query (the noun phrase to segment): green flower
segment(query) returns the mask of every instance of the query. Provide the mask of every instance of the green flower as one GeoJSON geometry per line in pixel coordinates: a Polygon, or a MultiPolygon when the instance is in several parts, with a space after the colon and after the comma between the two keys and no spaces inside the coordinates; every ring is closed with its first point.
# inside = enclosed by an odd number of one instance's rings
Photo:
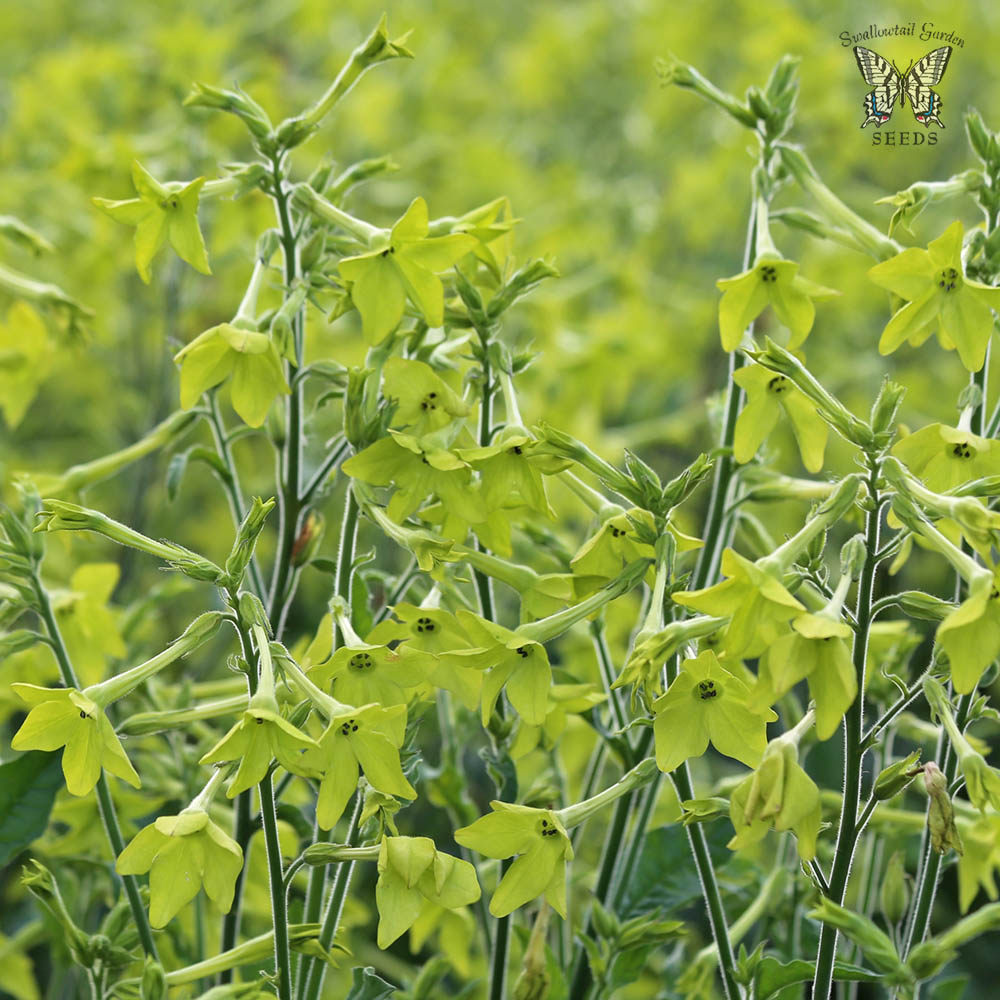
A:
{"type": "Polygon", "coordinates": [[[749,462],[776,425],[783,412],[788,417],[798,444],[803,463],[809,471],[815,473],[821,471],[829,429],[808,398],[786,377],[760,365],[754,364],[743,367],[734,373],[733,380],[747,392],[747,401],[737,420],[734,441],[734,458],[741,463],[749,462]]]}
{"type": "MultiPolygon", "coordinates": [[[[799,855],[805,862],[815,858],[817,840],[822,819],[819,789],[798,763],[796,730],[770,742],[757,769],[736,787],[730,799],[730,817],[736,833],[727,845],[732,849],[740,849],[758,842],[771,828],[779,832],[792,830],[797,838],[799,855]]],[[[812,725],[812,718],[808,715],[803,721],[807,727],[812,725]]]]}
{"type": "Polygon", "coordinates": [[[723,639],[723,647],[728,655],[733,657],[758,655],[783,631],[781,627],[798,612],[805,611],[804,606],[789,593],[772,567],[752,562],[728,548],[723,552],[721,567],[725,580],[703,590],[673,593],[672,599],[677,603],[711,616],[732,618],[723,639]]]}
{"type": "Polygon", "coordinates": [[[717,751],[753,767],[758,765],[766,747],[766,724],[778,717],[769,709],[756,709],[751,706],[750,691],[746,684],[723,667],[713,651],[707,650],[695,658],[684,661],[676,679],[653,704],[656,763],[667,774],[689,758],[704,755],[710,741],[717,751]]]}
{"type": "Polygon", "coordinates": [[[453,422],[469,415],[472,408],[427,364],[421,361],[392,357],[385,363],[383,379],[383,396],[396,404],[393,422],[394,427],[403,428],[417,438],[446,427],[453,422]]]}
{"type": "Polygon", "coordinates": [[[401,521],[415,512],[423,501],[432,494],[440,498],[444,505],[463,519],[471,522],[483,519],[488,514],[484,504],[469,489],[471,470],[465,461],[443,446],[435,436],[416,437],[396,431],[390,431],[390,436],[379,440],[345,462],[341,467],[346,474],[372,485],[396,487],[387,509],[388,516],[395,521],[401,521]]]}
{"type": "Polygon", "coordinates": [[[725,351],[735,351],[739,346],[745,330],[768,305],[772,307],[778,320],[793,333],[788,349],[794,349],[805,340],[812,327],[815,317],[814,299],[825,299],[839,294],[835,290],[819,285],[799,275],[799,263],[782,259],[775,251],[758,257],[751,269],[733,277],[717,280],[717,287],[724,293],[719,305],[719,322],[722,345],[725,351]]]}
{"type": "Polygon", "coordinates": [[[973,691],[983,673],[1000,655],[1000,579],[992,572],[985,570],[970,580],[967,599],[938,625],[936,640],[948,656],[952,681],[957,692],[964,695],[973,691]]]}
{"type": "Polygon", "coordinates": [[[553,749],[565,729],[569,715],[579,715],[587,712],[608,699],[598,684],[554,684],[549,691],[549,706],[544,723],[540,726],[531,726],[522,721],[517,730],[516,736],[510,747],[510,757],[516,761],[541,745],[546,749],[553,749]]]}
{"type": "Polygon", "coordinates": [[[118,857],[115,869],[122,875],[138,875],[150,872],[150,922],[156,928],[164,927],[203,887],[206,894],[222,912],[228,912],[232,905],[236,880],[243,867],[243,853],[238,844],[210,819],[206,805],[193,804],[178,815],[161,816],[138,833],[118,857]]]}
{"type": "Polygon", "coordinates": [[[403,317],[406,299],[410,299],[431,327],[443,326],[444,290],[436,273],[449,269],[462,257],[474,249],[478,241],[471,235],[457,234],[428,238],[428,211],[425,199],[417,197],[387,235],[377,237],[379,245],[367,253],[342,259],[338,265],[342,277],[351,283],[351,297],[362,318],[364,338],[371,344],[378,344],[395,329],[403,317]]]}
{"type": "Polygon", "coordinates": [[[136,161],[132,169],[132,179],[139,197],[131,200],[117,201],[94,197],[92,202],[116,221],[136,227],[135,240],[136,266],[142,280],[148,284],[151,280],[151,261],[168,240],[180,258],[202,273],[211,274],[204,243],[197,219],[199,195],[205,179],[199,178],[187,184],[176,182],[160,183],[136,161]]]}
{"type": "Polygon", "coordinates": [[[260,674],[257,689],[240,719],[200,760],[201,764],[240,760],[239,767],[227,791],[227,797],[232,798],[264,779],[274,759],[290,773],[309,776],[313,773],[305,763],[301,751],[317,748],[317,743],[281,716],[275,692],[272,658],[266,632],[256,624],[252,629],[257,643],[260,674]]]}
{"type": "Polygon", "coordinates": [[[891,450],[891,454],[902,462],[932,490],[939,493],[945,493],[972,480],[1000,475],[1000,441],[980,437],[971,433],[966,427],[953,428],[936,422],[902,438],[891,450]]]}
{"type": "Polygon", "coordinates": [[[571,574],[559,573],[540,574],[527,566],[511,563],[491,553],[478,549],[458,547],[455,552],[468,564],[510,587],[520,598],[522,622],[546,617],[565,607],[573,599],[575,578],[571,574]]]}
{"type": "Polygon", "coordinates": [[[412,690],[425,682],[434,660],[433,655],[405,643],[391,650],[388,645],[365,642],[355,632],[343,608],[336,607],[333,612],[344,638],[344,645],[335,652],[329,660],[312,670],[310,676],[315,683],[324,684],[332,680],[334,697],[348,705],[379,704],[384,706],[405,704],[411,696],[412,690]]]}
{"type": "Polygon", "coordinates": [[[173,359],[180,365],[180,403],[187,410],[196,404],[204,392],[232,376],[230,391],[233,408],[245,423],[254,428],[262,425],[273,402],[280,395],[290,393],[276,347],[267,334],[223,323],[206,330],[182,349],[173,359]]]}
{"type": "Polygon", "coordinates": [[[1000,289],[966,278],[962,261],[963,225],[957,220],[939,237],[928,244],[927,250],[912,248],[874,266],[868,273],[875,283],[908,301],[892,317],[883,332],[879,344],[880,354],[892,353],[906,340],[916,347],[923,343],[935,329],[941,346],[947,350],[957,349],[963,365],[971,372],[982,368],[994,324],[992,309],[1000,306],[1000,289]]]}
{"type": "Polygon", "coordinates": [[[377,865],[379,875],[375,892],[379,921],[377,936],[378,947],[385,949],[415,923],[429,903],[448,909],[459,909],[480,899],[481,892],[474,867],[467,862],[437,851],[432,839],[424,837],[382,837],[377,865]]]}
{"type": "Polygon", "coordinates": [[[399,752],[405,738],[406,708],[402,704],[387,707],[371,704],[355,707],[334,703],[329,712],[329,724],[320,739],[318,749],[307,752],[303,758],[303,763],[322,772],[316,808],[317,821],[323,829],[333,829],[358,786],[359,769],[373,788],[385,794],[411,800],[416,798],[416,793],[402,771],[399,752]]]}
{"type": "Polygon", "coordinates": [[[511,703],[523,721],[530,725],[539,726],[544,724],[552,680],[551,671],[545,647],[540,643],[462,609],[455,616],[473,647],[441,654],[442,662],[460,669],[469,668],[484,671],[481,700],[481,716],[484,727],[489,721],[501,691],[505,687],[511,703]]]}
{"type": "Polygon", "coordinates": [[[502,918],[543,893],[547,901],[562,917],[566,918],[566,878],[565,863],[573,858],[573,849],[565,828],[553,811],[497,801],[491,801],[492,812],[455,832],[456,842],[487,857],[503,859],[518,855],[503,877],[490,902],[490,913],[502,918]]]}
{"type": "Polygon", "coordinates": [[[55,591],[52,600],[57,622],[72,663],[82,683],[96,683],[105,676],[107,658],[125,656],[126,648],[114,613],[108,605],[120,577],[120,567],[115,563],[93,563],[79,566],[70,578],[69,591],[55,591]]]}
{"type": "Polygon", "coordinates": [[[998,895],[995,880],[995,871],[1000,865],[1000,815],[988,815],[977,818],[975,822],[962,827],[962,840],[965,850],[958,859],[959,901],[962,913],[967,912],[980,888],[984,889],[990,900],[996,900],[998,895]]]}
{"type": "Polygon", "coordinates": [[[82,692],[67,688],[51,689],[24,683],[16,683],[11,686],[22,699],[33,707],[10,743],[14,750],[31,750],[54,751],[65,746],[62,763],[67,789],[73,796],[85,796],[95,787],[103,768],[135,787],[140,787],[140,781],[101,706],[82,692]]]}
{"type": "Polygon", "coordinates": [[[394,607],[394,613],[400,622],[386,620],[375,627],[369,637],[371,641],[379,643],[405,639],[405,647],[431,654],[426,679],[432,686],[450,691],[471,711],[479,705],[482,685],[482,673],[478,670],[467,667],[456,661],[441,658],[438,654],[469,646],[471,641],[452,613],[436,607],[427,607],[426,603],[420,607],[404,603],[394,607]]]}
{"type": "MultiPolygon", "coordinates": [[[[584,596],[619,574],[623,566],[640,559],[655,559],[654,546],[639,539],[638,528],[644,528],[655,533],[654,517],[650,512],[635,507],[605,519],[597,532],[585,542],[573,557],[570,564],[576,579],[577,596],[584,596]]],[[[668,521],[667,529],[673,536],[679,553],[702,547],[702,541],[685,534],[668,521]]]]}
{"type": "Polygon", "coordinates": [[[810,697],[816,704],[816,732],[820,741],[831,737],[857,695],[857,678],[851,655],[850,640],[853,634],[849,626],[834,615],[805,613],[793,619],[791,632],[775,640],[764,653],[760,661],[758,685],[753,689],[754,705],[770,705],[804,678],[808,680],[810,697]]]}
{"type": "Polygon", "coordinates": [[[471,466],[479,471],[482,477],[482,497],[487,507],[492,510],[498,509],[516,492],[527,507],[549,518],[555,517],[548,502],[541,470],[552,468],[552,455],[532,456],[533,449],[537,443],[523,428],[508,426],[498,434],[493,443],[485,447],[460,449],[457,454],[471,466]]]}

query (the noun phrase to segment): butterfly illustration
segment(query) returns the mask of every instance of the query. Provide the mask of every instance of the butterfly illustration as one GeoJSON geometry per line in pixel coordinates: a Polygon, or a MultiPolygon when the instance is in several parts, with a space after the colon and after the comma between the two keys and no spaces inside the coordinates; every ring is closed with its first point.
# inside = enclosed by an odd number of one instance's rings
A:
{"type": "Polygon", "coordinates": [[[932,50],[902,73],[879,54],[861,46],[855,46],[854,51],[860,71],[866,83],[874,88],[864,99],[866,118],[861,127],[873,122],[879,127],[890,119],[897,96],[902,106],[908,96],[916,120],[927,128],[932,121],[941,127],[945,127],[938,115],[942,103],[939,95],[931,88],[941,81],[950,58],[952,46],[945,46],[932,50]]]}

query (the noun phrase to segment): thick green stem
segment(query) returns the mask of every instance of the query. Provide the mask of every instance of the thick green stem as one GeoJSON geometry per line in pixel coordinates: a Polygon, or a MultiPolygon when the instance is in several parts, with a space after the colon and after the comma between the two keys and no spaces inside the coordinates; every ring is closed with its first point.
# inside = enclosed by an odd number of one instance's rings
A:
{"type": "MultiPolygon", "coordinates": [[[[51,606],[48,593],[37,574],[32,581],[40,614],[57,660],[63,682],[69,688],[79,689],[79,684],[51,606]]],[[[143,950],[148,957],[158,960],[158,954],[145,908],[134,876],[120,876],[122,881],[143,950]]],[[[113,855],[117,859],[125,847],[107,779],[102,770],[96,786],[100,814],[113,855]]]]}
{"type": "MultiPolygon", "coordinates": [[[[878,562],[879,537],[882,505],[877,490],[879,471],[876,463],[872,461],[868,483],[871,508],[867,514],[865,535],[866,555],[858,585],[855,619],[857,623],[854,640],[852,657],[857,679],[858,695],[844,717],[845,741],[843,795],[840,821],[832,871],[829,880],[829,898],[839,905],[843,902],[859,832],[859,812],[862,763],[865,751],[863,736],[863,697],[875,573],[878,562]]],[[[831,994],[838,930],[825,922],[821,927],[812,996],[814,1000],[825,1000],[831,994]]]]}

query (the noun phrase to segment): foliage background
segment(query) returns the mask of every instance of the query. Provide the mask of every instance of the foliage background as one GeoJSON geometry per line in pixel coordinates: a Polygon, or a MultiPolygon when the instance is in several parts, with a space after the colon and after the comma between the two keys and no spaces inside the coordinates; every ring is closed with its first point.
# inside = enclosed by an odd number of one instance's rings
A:
{"type": "MultiPolygon", "coordinates": [[[[392,221],[417,193],[427,196],[432,215],[458,213],[505,193],[523,221],[518,231],[519,256],[553,255],[563,275],[517,311],[510,336],[542,353],[521,381],[526,419],[547,419],[614,457],[630,445],[665,475],[714,442],[713,396],[723,384],[726,364],[716,333],[716,278],[738,272],[747,210],[750,138],[735,124],[685,91],[659,89],[653,60],[671,51],[734,93],[761,81],[784,51],[802,56],[800,115],[794,132],[831,188],[878,225],[887,223],[890,209],[872,202],[919,179],[943,179],[970,164],[959,115],[973,103],[994,128],[1000,121],[1000,7],[987,2],[890,4],[632,0],[470,4],[456,0],[408,0],[387,6],[394,33],[413,25],[416,59],[369,75],[304,152],[304,159],[328,154],[341,163],[389,152],[403,168],[356,194],[360,215],[392,221]],[[943,85],[945,129],[934,147],[872,148],[870,130],[858,131],[864,87],[840,31],[926,19],[963,36],[943,85]]],[[[97,312],[86,342],[54,337],[50,374],[19,427],[0,424],[0,481],[22,470],[52,472],[131,442],[178,405],[171,354],[200,331],[231,316],[244,288],[254,236],[271,223],[264,196],[207,204],[202,213],[214,277],[201,277],[169,254],[159,259],[153,286],[142,286],[133,266],[130,234],[90,206],[90,196],[129,197],[129,164],[138,156],[158,177],[216,176],[217,164],[249,155],[239,123],[179,106],[192,81],[242,85],[279,120],[313,100],[383,9],[371,0],[292,0],[230,3],[37,0],[5,7],[0,42],[0,159],[4,166],[0,208],[37,226],[57,246],[57,254],[36,261],[5,244],[3,261],[63,285],[97,312]]],[[[821,309],[808,346],[810,365],[848,403],[864,413],[885,370],[909,386],[903,418],[912,425],[952,419],[964,372],[934,345],[881,359],[874,346],[885,319],[885,295],[865,279],[866,258],[774,227],[779,246],[810,276],[847,293],[821,309]]],[[[192,470],[179,499],[168,504],[162,486],[167,458],[159,456],[90,491],[87,502],[155,536],[170,536],[217,559],[230,538],[229,514],[207,472],[192,470]]],[[[47,569],[55,579],[83,560],[118,559],[123,569],[115,600],[124,605],[164,579],[140,560],[75,539],[72,553],[55,541],[47,569]]],[[[354,316],[330,324],[310,313],[312,350],[351,364],[364,356],[354,316]]],[[[306,579],[293,636],[322,614],[326,582],[306,579]]],[[[272,460],[263,445],[242,455],[252,469],[245,490],[268,494],[272,460]]],[[[197,606],[181,594],[152,628],[172,636],[197,606]]],[[[952,216],[953,203],[920,217],[912,242],[926,245],[952,216]]],[[[903,65],[930,46],[905,41],[874,46],[903,65]]],[[[21,666],[13,659],[0,667],[0,705],[10,705],[9,683],[21,666]]],[[[996,955],[976,954],[974,971],[983,983],[998,970],[996,955]]],[[[779,434],[774,440],[784,469],[799,471],[797,454],[779,434]]],[[[10,866],[3,875],[4,913],[20,898],[10,866]]],[[[945,920],[955,881],[951,873],[938,911],[945,920]]],[[[967,225],[978,221],[971,204],[959,208],[967,225]]],[[[336,530],[330,529],[324,547],[335,552],[336,530]]]]}

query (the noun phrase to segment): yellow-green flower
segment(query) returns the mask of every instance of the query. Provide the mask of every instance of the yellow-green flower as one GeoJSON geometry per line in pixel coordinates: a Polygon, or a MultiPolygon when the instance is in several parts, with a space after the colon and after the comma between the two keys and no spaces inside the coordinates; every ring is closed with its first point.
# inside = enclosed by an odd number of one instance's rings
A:
{"type": "Polygon", "coordinates": [[[136,266],[142,280],[148,284],[151,280],[151,261],[168,240],[180,258],[205,275],[211,273],[201,232],[198,225],[197,214],[200,191],[205,182],[203,177],[185,184],[180,182],[160,183],[137,160],[132,167],[132,179],[139,197],[131,200],[117,201],[93,197],[92,202],[116,221],[136,227],[135,240],[136,266]]]}
{"type": "Polygon", "coordinates": [[[376,247],[363,254],[342,259],[339,264],[340,274],[351,283],[351,297],[362,318],[364,337],[371,344],[378,344],[396,328],[403,316],[407,297],[416,306],[432,328],[443,325],[444,291],[437,274],[450,268],[462,257],[474,249],[478,242],[473,236],[458,233],[427,238],[429,220],[426,202],[418,196],[385,238],[379,238],[376,247]]]}
{"type": "Polygon", "coordinates": [[[734,458],[741,463],[749,462],[776,425],[783,413],[789,420],[805,467],[814,474],[822,469],[829,428],[812,403],[788,378],[758,364],[752,364],[735,371],[733,380],[746,391],[747,401],[737,420],[734,439],[734,458]]]}
{"type": "Polygon", "coordinates": [[[329,724],[320,739],[318,748],[304,755],[304,763],[322,773],[316,809],[317,820],[323,829],[333,829],[358,785],[359,768],[371,786],[382,793],[410,800],[416,798],[416,793],[401,770],[399,751],[405,738],[406,708],[402,705],[383,706],[368,704],[357,708],[347,705],[338,705],[329,715],[329,724]]]}
{"type": "Polygon", "coordinates": [[[379,921],[377,936],[378,947],[385,949],[415,923],[424,909],[430,904],[450,909],[457,909],[475,902],[482,895],[475,870],[468,862],[438,851],[430,837],[382,837],[377,864],[379,876],[375,892],[379,921]]]}
{"type": "Polygon", "coordinates": [[[230,391],[232,405],[239,416],[252,428],[262,425],[276,397],[290,392],[276,346],[269,335],[223,322],[205,331],[183,348],[173,359],[180,367],[180,403],[186,410],[196,404],[204,392],[232,376],[230,391]]]}
{"type": "Polygon", "coordinates": [[[977,436],[961,426],[954,428],[936,422],[904,437],[892,448],[891,453],[902,462],[933,491],[945,493],[972,480],[1000,475],[1000,441],[977,436]]]}
{"type": "Polygon", "coordinates": [[[54,751],[64,746],[62,766],[68,791],[75,796],[85,796],[94,788],[104,768],[138,789],[140,780],[101,706],[81,692],[71,689],[51,689],[24,683],[16,683],[11,686],[22,699],[33,707],[11,742],[12,749],[54,751]]]}
{"type": "Polygon", "coordinates": [[[814,299],[825,299],[839,294],[834,290],[817,284],[801,276],[798,263],[782,259],[774,250],[758,257],[752,268],[738,275],[717,281],[717,287],[724,293],[719,305],[719,322],[722,345],[725,351],[736,351],[749,324],[770,305],[779,321],[791,331],[792,337],[788,349],[794,349],[804,341],[812,328],[815,317],[814,299]]]}
{"type": "Polygon", "coordinates": [[[744,682],[724,668],[712,650],[706,650],[696,658],[683,661],[677,677],[662,696],[653,703],[656,762],[661,771],[670,772],[686,760],[704,754],[710,742],[718,752],[754,767],[759,763],[766,747],[766,725],[778,717],[768,708],[756,708],[751,705],[750,690],[744,682]]]}
{"type": "Polygon", "coordinates": [[[118,857],[115,869],[122,875],[150,874],[150,922],[155,928],[164,927],[203,887],[206,894],[222,912],[228,912],[232,905],[236,880],[243,866],[243,852],[239,845],[211,820],[207,811],[207,802],[199,798],[178,815],[161,816],[138,833],[118,857]]]}
{"type": "Polygon", "coordinates": [[[542,894],[560,916],[566,917],[566,862],[573,858],[573,849],[565,828],[554,811],[498,801],[491,801],[492,812],[480,818],[470,825],[455,831],[455,841],[487,857],[503,859],[518,855],[504,875],[491,900],[489,910],[495,917],[502,917],[542,894]]]}
{"type": "Polygon", "coordinates": [[[728,548],[723,553],[721,567],[725,580],[702,590],[672,594],[674,602],[711,616],[732,617],[723,640],[723,646],[727,654],[733,657],[758,655],[783,631],[782,626],[798,612],[806,611],[804,606],[789,593],[771,567],[752,562],[728,548]]]}
{"type": "Polygon", "coordinates": [[[942,347],[947,350],[957,349],[963,365],[970,371],[979,371],[984,364],[986,351],[994,326],[992,309],[1000,307],[1000,290],[966,277],[962,260],[963,224],[957,220],[939,237],[928,244],[927,250],[910,248],[870,269],[869,275],[875,283],[907,301],[892,317],[882,333],[879,344],[880,354],[892,353],[905,341],[918,347],[935,331],[942,347]]]}
{"type": "Polygon", "coordinates": [[[469,415],[472,408],[430,366],[422,361],[393,357],[387,361],[383,370],[383,396],[394,403],[393,426],[404,430],[418,438],[429,433],[443,429],[453,422],[469,415]]]}

